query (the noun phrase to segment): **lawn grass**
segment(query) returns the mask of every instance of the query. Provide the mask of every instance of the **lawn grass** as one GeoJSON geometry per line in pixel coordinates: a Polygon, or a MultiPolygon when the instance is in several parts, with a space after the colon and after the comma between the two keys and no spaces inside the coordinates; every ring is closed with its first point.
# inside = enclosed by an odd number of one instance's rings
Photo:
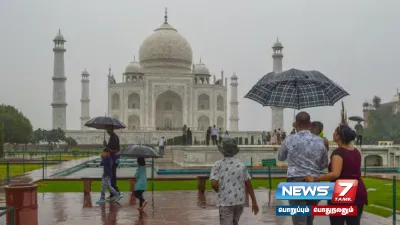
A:
{"type": "MultiPolygon", "coordinates": [[[[86,156],[80,155],[76,156],[70,155],[61,155],[61,160],[67,161],[72,160],[83,158],[89,157],[91,156],[86,156]]],[[[47,156],[46,160],[60,160],[60,156],[54,155],[50,156],[47,156]]]]}
{"type": "Polygon", "coordinates": [[[364,211],[386,218],[392,216],[392,211],[378,207],[371,205],[366,205],[368,206],[364,206],[364,211]]]}
{"type": "MultiPolygon", "coordinates": [[[[392,180],[383,180],[372,178],[363,178],[364,181],[367,188],[376,189],[375,191],[370,190],[368,193],[368,201],[369,205],[365,207],[365,211],[377,215],[384,217],[388,217],[392,215],[393,198],[392,184],[392,180]],[[372,205],[382,206],[386,208],[377,207],[372,205]]],[[[57,192],[55,193],[64,192],[83,192],[83,186],[82,181],[51,181],[42,181],[38,182],[38,192],[57,192]]],[[[197,190],[197,180],[186,180],[184,181],[154,181],[154,190],[157,191],[192,190],[197,190]]],[[[268,187],[268,180],[253,179],[252,184],[255,189],[268,187]]],[[[119,181],[118,186],[122,192],[130,192],[130,185],[129,181],[119,181]]],[[[101,181],[94,181],[92,184],[92,192],[100,192],[101,186],[101,181]]],[[[272,178],[272,188],[275,189],[280,182],[285,182],[287,179],[279,178],[272,178]]],[[[398,180],[396,187],[396,201],[400,203],[400,183],[398,180]]],[[[150,180],[148,182],[148,190],[151,190],[152,184],[150,180]]],[[[207,180],[206,189],[211,190],[209,182],[207,180]]],[[[400,204],[395,204],[398,211],[400,209],[400,204]]]]}
{"type": "MultiPolygon", "coordinates": [[[[17,176],[15,175],[20,175],[24,174],[24,168],[23,164],[10,164],[9,167],[9,171],[10,177],[17,176]]],[[[42,165],[40,164],[25,164],[25,173],[28,172],[38,169],[42,168],[42,165]]],[[[7,178],[7,165],[5,164],[0,164],[0,180],[3,180],[7,178]]]]}

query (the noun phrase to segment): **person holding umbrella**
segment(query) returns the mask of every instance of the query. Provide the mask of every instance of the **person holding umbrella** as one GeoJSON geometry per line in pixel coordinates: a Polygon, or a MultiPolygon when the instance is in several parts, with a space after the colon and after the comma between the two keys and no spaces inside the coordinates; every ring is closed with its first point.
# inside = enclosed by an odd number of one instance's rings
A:
{"type": "Polygon", "coordinates": [[[357,136],[356,141],[356,145],[362,146],[363,130],[364,129],[361,123],[361,121],[358,121],[354,128],[355,128],[356,134],[357,136]]]}
{"type": "MultiPolygon", "coordinates": [[[[111,186],[119,193],[121,197],[124,196],[120,193],[116,183],[116,172],[118,165],[118,159],[120,158],[115,155],[120,151],[120,147],[119,138],[114,131],[116,129],[123,129],[127,127],[120,121],[118,119],[106,116],[101,116],[99,117],[95,117],[86,122],[85,125],[87,127],[104,130],[106,130],[110,137],[107,144],[104,139],[103,144],[110,154],[112,162],[112,167],[111,186]]],[[[110,193],[110,197],[107,199],[111,199],[115,195],[112,193],[110,193]]]]}
{"type": "MultiPolygon", "coordinates": [[[[112,170],[111,185],[121,196],[122,197],[123,195],[119,190],[117,186],[117,170],[119,158],[116,154],[120,151],[120,144],[118,135],[114,132],[114,127],[112,126],[106,126],[107,133],[110,135],[109,140],[106,147],[109,150],[111,158],[113,163],[112,166],[112,170]]],[[[114,194],[111,192],[109,197],[107,198],[109,199],[113,198],[114,194]]]]}

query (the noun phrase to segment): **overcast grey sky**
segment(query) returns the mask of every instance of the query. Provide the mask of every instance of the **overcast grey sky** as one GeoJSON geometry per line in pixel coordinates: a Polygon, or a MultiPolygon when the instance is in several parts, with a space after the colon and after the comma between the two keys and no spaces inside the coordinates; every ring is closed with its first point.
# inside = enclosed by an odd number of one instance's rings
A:
{"type": "MultiPolygon", "coordinates": [[[[400,0],[358,0],[346,1],[294,0],[260,1],[204,0],[200,1],[176,0],[172,1],[162,0],[120,0],[116,1],[96,0],[72,0],[66,1],[44,0],[25,0],[13,1],[1,0],[0,5],[0,77],[0,102],[13,105],[22,111],[31,121],[34,127],[51,128],[52,79],[53,63],[52,40],[60,28],[67,41],[65,60],[67,83],[67,129],[79,129],[81,82],[81,72],[86,67],[90,74],[91,116],[104,115],[107,105],[107,72],[110,64],[119,83],[125,67],[138,53],[141,42],[163,22],[164,7],[168,7],[169,23],[191,42],[196,63],[201,57],[211,71],[219,76],[221,68],[230,77],[235,70],[239,78],[239,100],[240,130],[268,130],[271,124],[270,109],[262,107],[256,103],[243,97],[257,80],[272,70],[272,46],[278,36],[284,47],[283,69],[319,70],[345,88],[352,95],[344,99],[349,115],[362,115],[362,103],[376,94],[382,97],[383,101],[390,101],[400,84],[399,63],[400,41],[400,0]]],[[[333,107],[324,107],[307,110],[314,120],[321,120],[324,124],[329,135],[340,120],[340,103],[333,107]]],[[[285,113],[285,128],[289,131],[293,118],[293,110],[287,109],[285,113]]]]}

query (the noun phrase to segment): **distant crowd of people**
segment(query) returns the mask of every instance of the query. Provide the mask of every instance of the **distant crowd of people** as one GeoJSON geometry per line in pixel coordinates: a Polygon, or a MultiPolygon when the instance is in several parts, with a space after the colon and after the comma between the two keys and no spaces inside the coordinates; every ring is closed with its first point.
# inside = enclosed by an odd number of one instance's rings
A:
{"type": "Polygon", "coordinates": [[[277,131],[276,129],[271,133],[272,132],[267,132],[263,131],[262,134],[262,143],[265,145],[278,145],[282,143],[282,142],[286,137],[286,132],[281,131],[280,127],[277,131]]]}

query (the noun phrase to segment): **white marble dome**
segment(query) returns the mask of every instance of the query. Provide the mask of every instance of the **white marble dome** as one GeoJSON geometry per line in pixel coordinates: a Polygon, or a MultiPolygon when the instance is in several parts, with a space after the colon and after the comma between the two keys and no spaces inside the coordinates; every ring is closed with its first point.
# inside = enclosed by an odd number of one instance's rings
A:
{"type": "Polygon", "coordinates": [[[141,68],[139,63],[135,61],[130,62],[127,66],[126,66],[124,74],[144,74],[144,72],[142,68],[141,68]]]}
{"type": "Polygon", "coordinates": [[[195,65],[194,70],[194,74],[197,75],[210,75],[209,69],[207,68],[205,64],[200,62],[200,63],[195,65]]]}
{"type": "Polygon", "coordinates": [[[141,67],[145,69],[149,68],[160,67],[171,67],[184,69],[191,70],[193,52],[189,42],[181,35],[171,26],[166,22],[163,24],[152,34],[145,39],[142,44],[139,51],[139,60],[141,67]]]}

